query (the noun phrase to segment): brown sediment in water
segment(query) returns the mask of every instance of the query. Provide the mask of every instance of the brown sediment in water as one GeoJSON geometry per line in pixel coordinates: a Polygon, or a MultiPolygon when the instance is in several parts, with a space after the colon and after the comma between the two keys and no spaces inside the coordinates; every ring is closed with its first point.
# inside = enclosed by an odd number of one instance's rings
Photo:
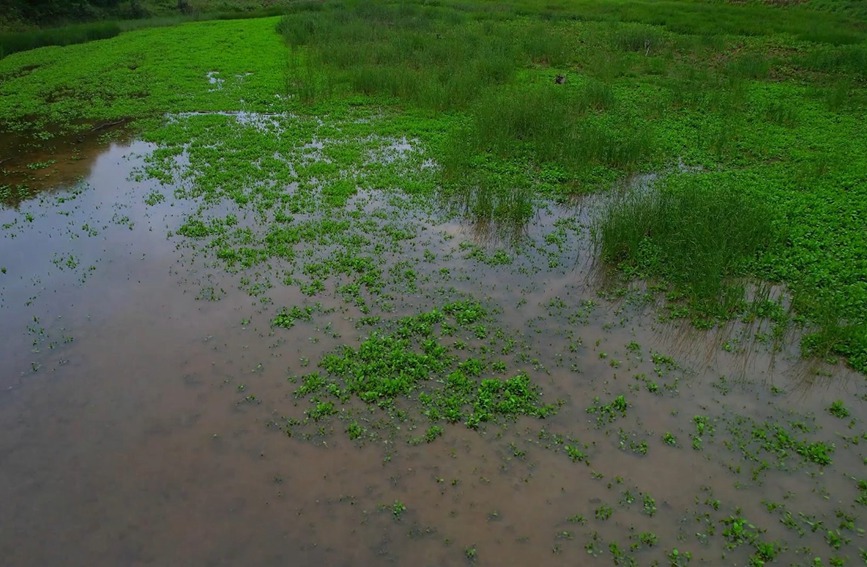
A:
{"type": "MultiPolygon", "coordinates": [[[[633,294],[613,301],[600,297],[586,228],[572,232],[552,268],[540,247],[526,246],[507,266],[480,263],[462,243],[480,245],[473,230],[454,219],[418,221],[420,235],[383,259],[383,272],[401,260],[412,260],[419,284],[415,291],[389,289],[388,307],[374,309],[386,321],[427,310],[467,293],[494,312],[489,324],[517,343],[517,355],[502,356],[510,375],[523,369],[541,386],[546,401],[561,401],[558,413],[544,420],[525,418],[472,430],[460,423],[444,425],[444,435],[432,443],[410,444],[406,438],[423,432],[424,421],[384,427],[382,436],[359,444],[349,440],[339,419],[294,428],[289,437],[278,425],[285,416],[302,417],[310,402],[296,398],[289,377],[311,372],[323,356],[364,339],[371,329],[355,326],[362,313],[330,288],[311,299],[279,281],[271,291],[272,307],[238,290],[240,274],[228,273],[209,256],[166,233],[177,230],[194,204],[171,198],[171,188],[129,175],[155,146],[136,142],[89,150],[93,160],[81,171],[90,187],[73,198],[0,210],[0,224],[8,226],[0,243],[2,331],[0,389],[0,554],[9,565],[177,564],[254,565],[461,564],[471,556],[480,565],[560,565],[612,560],[612,544],[645,565],[676,548],[706,562],[745,563],[754,550],[749,544],[728,549],[722,521],[738,513],[765,530],[764,540],[786,542],[790,561],[802,546],[827,556],[823,530],[794,536],[761,501],[783,503],[793,512],[823,517],[830,527],[838,508],[862,521],[854,480],[863,467],[862,447],[842,442],[848,424],[824,411],[833,400],[843,398],[861,423],[864,380],[839,367],[828,367],[834,379],[806,388],[804,366],[790,342],[779,351],[746,340],[756,333],[744,324],[710,334],[659,320],[658,306],[633,294]],[[741,417],[755,424],[814,423],[821,428],[810,437],[836,442],[833,465],[822,469],[788,456],[789,471],[772,467],[754,479],[750,471],[759,465],[725,444],[741,417]],[[323,309],[288,330],[270,327],[274,307],[316,301],[323,309]],[[601,425],[587,409],[623,394],[629,405],[626,415],[601,425]],[[691,447],[695,416],[708,416],[715,428],[697,451],[691,447]],[[583,446],[590,464],[570,461],[563,448],[568,444],[583,446]],[[654,532],[659,545],[629,550],[641,532],[654,532]],[[148,205],[143,197],[153,190],[167,194],[167,201],[148,205]],[[719,347],[733,337],[743,337],[729,353],[719,347]],[[204,288],[219,293],[220,301],[202,300],[204,288]],[[662,442],[665,432],[678,438],[676,448],[662,442]],[[420,261],[423,249],[435,254],[436,262],[420,261]],[[644,495],[654,499],[653,515],[644,507],[644,495]],[[407,509],[395,515],[396,501],[407,509]]],[[[551,205],[534,214],[525,236],[538,244],[560,218],[575,218],[576,210],[551,205]]],[[[372,190],[356,197],[357,210],[410,216],[418,213],[388,206],[380,194],[372,190]]],[[[347,405],[372,423],[388,415],[354,401],[347,405]]],[[[311,247],[310,261],[327,258],[328,249],[311,247]]],[[[477,354],[487,343],[460,335],[477,354]]],[[[507,243],[481,241],[486,253],[507,243]]]]}

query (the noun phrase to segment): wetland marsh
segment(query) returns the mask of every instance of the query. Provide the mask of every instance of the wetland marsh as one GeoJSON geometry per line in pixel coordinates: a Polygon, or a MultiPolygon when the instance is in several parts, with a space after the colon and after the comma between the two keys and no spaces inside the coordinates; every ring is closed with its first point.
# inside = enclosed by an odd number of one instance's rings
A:
{"type": "Polygon", "coordinates": [[[859,565],[866,560],[867,455],[864,450],[867,353],[867,94],[867,32],[857,12],[835,12],[819,1],[793,6],[699,2],[575,2],[554,5],[349,2],[297,3],[283,17],[201,22],[132,31],[101,41],[20,52],[0,59],[0,329],[0,526],[0,554],[7,565],[356,565],[360,564],[489,565],[859,565]]]}

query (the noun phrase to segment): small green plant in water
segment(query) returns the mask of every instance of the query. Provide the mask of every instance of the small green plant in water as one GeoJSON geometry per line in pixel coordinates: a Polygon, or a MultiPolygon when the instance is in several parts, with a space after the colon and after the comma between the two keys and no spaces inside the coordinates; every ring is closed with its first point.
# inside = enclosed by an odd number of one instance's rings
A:
{"type": "Polygon", "coordinates": [[[587,413],[596,415],[597,425],[601,426],[606,423],[610,423],[621,417],[625,417],[628,409],[628,404],[624,395],[620,395],[607,404],[602,404],[598,397],[594,398],[593,404],[587,409],[587,413]]]}
{"type": "Polygon", "coordinates": [[[837,400],[832,403],[829,407],[827,411],[832,415],[836,417],[841,419],[849,417],[850,413],[848,409],[844,405],[843,400],[837,400]]]}

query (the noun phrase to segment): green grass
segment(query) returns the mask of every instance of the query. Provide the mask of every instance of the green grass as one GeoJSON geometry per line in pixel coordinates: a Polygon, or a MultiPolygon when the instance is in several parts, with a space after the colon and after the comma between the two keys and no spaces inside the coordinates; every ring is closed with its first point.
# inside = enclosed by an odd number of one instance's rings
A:
{"type": "Polygon", "coordinates": [[[601,260],[638,277],[657,277],[673,283],[678,290],[686,294],[692,307],[704,315],[728,319],[731,311],[739,309],[744,296],[744,283],[738,279],[746,275],[758,256],[779,244],[782,235],[775,234],[772,210],[756,202],[733,187],[717,187],[703,183],[699,177],[679,187],[631,191],[620,197],[613,198],[600,215],[596,238],[601,260]]]}
{"type": "Polygon", "coordinates": [[[105,40],[66,47],[47,47],[14,54],[0,60],[0,90],[5,101],[0,107],[0,129],[31,132],[38,136],[49,135],[78,127],[82,124],[126,118],[162,118],[165,113],[216,110],[273,110],[277,102],[275,95],[281,92],[284,46],[273,31],[277,18],[190,23],[172,27],[143,29],[105,40]],[[207,80],[207,72],[216,72],[225,80],[224,88],[217,90],[207,80]],[[246,95],[241,103],[241,88],[246,95]]]}
{"type": "Polygon", "coordinates": [[[597,111],[614,106],[614,96],[606,85],[591,81],[576,88],[564,88],[553,83],[498,90],[480,99],[472,109],[472,120],[467,128],[456,133],[449,144],[455,154],[446,158],[445,167],[457,170],[446,172],[456,177],[463,176],[473,160],[487,154],[503,160],[524,159],[538,167],[548,166],[578,172],[598,166],[625,172],[634,170],[652,151],[653,142],[649,125],[629,117],[617,117],[614,112],[598,117],[597,111]]]}
{"type": "Polygon", "coordinates": [[[519,63],[520,51],[505,26],[473,22],[467,14],[439,7],[416,4],[397,4],[358,2],[300,3],[283,19],[278,27],[292,49],[290,70],[309,60],[318,68],[325,68],[356,93],[400,98],[414,104],[436,109],[458,108],[466,105],[491,84],[502,84],[512,77],[519,63]]]}

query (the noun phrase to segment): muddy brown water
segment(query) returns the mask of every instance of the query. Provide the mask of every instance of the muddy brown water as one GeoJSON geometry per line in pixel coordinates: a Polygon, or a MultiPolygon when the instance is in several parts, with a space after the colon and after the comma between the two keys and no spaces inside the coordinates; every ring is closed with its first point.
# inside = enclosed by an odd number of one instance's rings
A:
{"type": "MultiPolygon", "coordinates": [[[[435,250],[437,262],[418,262],[420,289],[394,298],[390,318],[437,306],[439,288],[468,293],[499,309],[495,322],[532,355],[509,366],[527,371],[543,388],[545,400],[563,400],[561,411],[547,420],[525,419],[476,431],[448,424],[442,439],[412,446],[400,437],[355,444],[333,423],[334,433],[306,440],[268,427],[278,417],[304,414],[286,377],[309,371],[324,354],[344,344],[353,345],[368,332],[352,323],[360,315],[334,294],[315,298],[333,310],[287,330],[270,328],[271,309],[238,289],[238,278],[166,233],[176,230],[191,207],[154,181],[131,181],[130,173],[154,147],[142,142],[115,142],[75,161],[80,180],[0,213],[0,330],[0,562],[4,565],[516,565],[613,564],[615,544],[639,565],[669,564],[671,549],[692,553],[692,564],[746,565],[754,549],[749,543],[728,549],[724,519],[741,514],[784,548],[780,561],[810,565],[814,557],[840,556],[855,564],[864,541],[860,531],[840,531],[849,541],[836,550],[826,541],[841,509],[865,527],[855,479],[863,477],[864,447],[842,438],[863,435],[864,378],[839,367],[800,362],[791,341],[780,353],[749,338],[742,325],[710,334],[660,320],[656,302],[600,298],[585,229],[573,235],[559,266],[546,270],[533,248],[509,266],[490,266],[467,258],[460,245],[473,240],[474,231],[455,220],[430,220],[405,255],[435,250]],[[817,424],[816,437],[836,444],[833,465],[822,468],[789,458],[792,471],[770,470],[754,482],[750,462],[724,444],[726,420],[735,415],[782,425],[789,417],[817,424]],[[630,401],[628,416],[600,427],[586,410],[597,396],[605,403],[622,393],[630,401]],[[768,501],[824,524],[801,535],[786,528],[768,501]],[[717,431],[699,451],[689,447],[695,414],[712,417],[717,431]],[[552,436],[575,437],[586,449],[590,464],[572,463],[552,436]],[[835,399],[843,399],[853,416],[842,421],[824,411],[835,399]],[[656,371],[651,352],[670,354],[679,368],[656,371]],[[642,531],[656,534],[657,546],[629,550],[642,531]],[[169,194],[167,201],[149,206],[144,198],[153,189],[169,194]],[[649,394],[638,374],[660,383],[662,394],[649,394]],[[642,506],[643,494],[654,498],[656,512],[651,517],[642,506]],[[222,290],[218,301],[202,300],[202,289],[222,290]],[[629,441],[648,443],[646,456],[629,449],[629,441]],[[678,448],[660,441],[666,431],[678,437],[678,448]],[[436,279],[444,266],[453,272],[448,282],[436,279]],[[604,505],[612,509],[608,520],[595,517],[604,505]],[[391,509],[395,501],[407,507],[397,518],[391,509]]],[[[526,232],[540,239],[559,219],[584,213],[552,204],[540,208],[526,232]]],[[[270,293],[274,306],[302,304],[297,288],[278,285],[270,293]]],[[[377,196],[371,193],[363,207],[377,208],[377,196]]]]}

